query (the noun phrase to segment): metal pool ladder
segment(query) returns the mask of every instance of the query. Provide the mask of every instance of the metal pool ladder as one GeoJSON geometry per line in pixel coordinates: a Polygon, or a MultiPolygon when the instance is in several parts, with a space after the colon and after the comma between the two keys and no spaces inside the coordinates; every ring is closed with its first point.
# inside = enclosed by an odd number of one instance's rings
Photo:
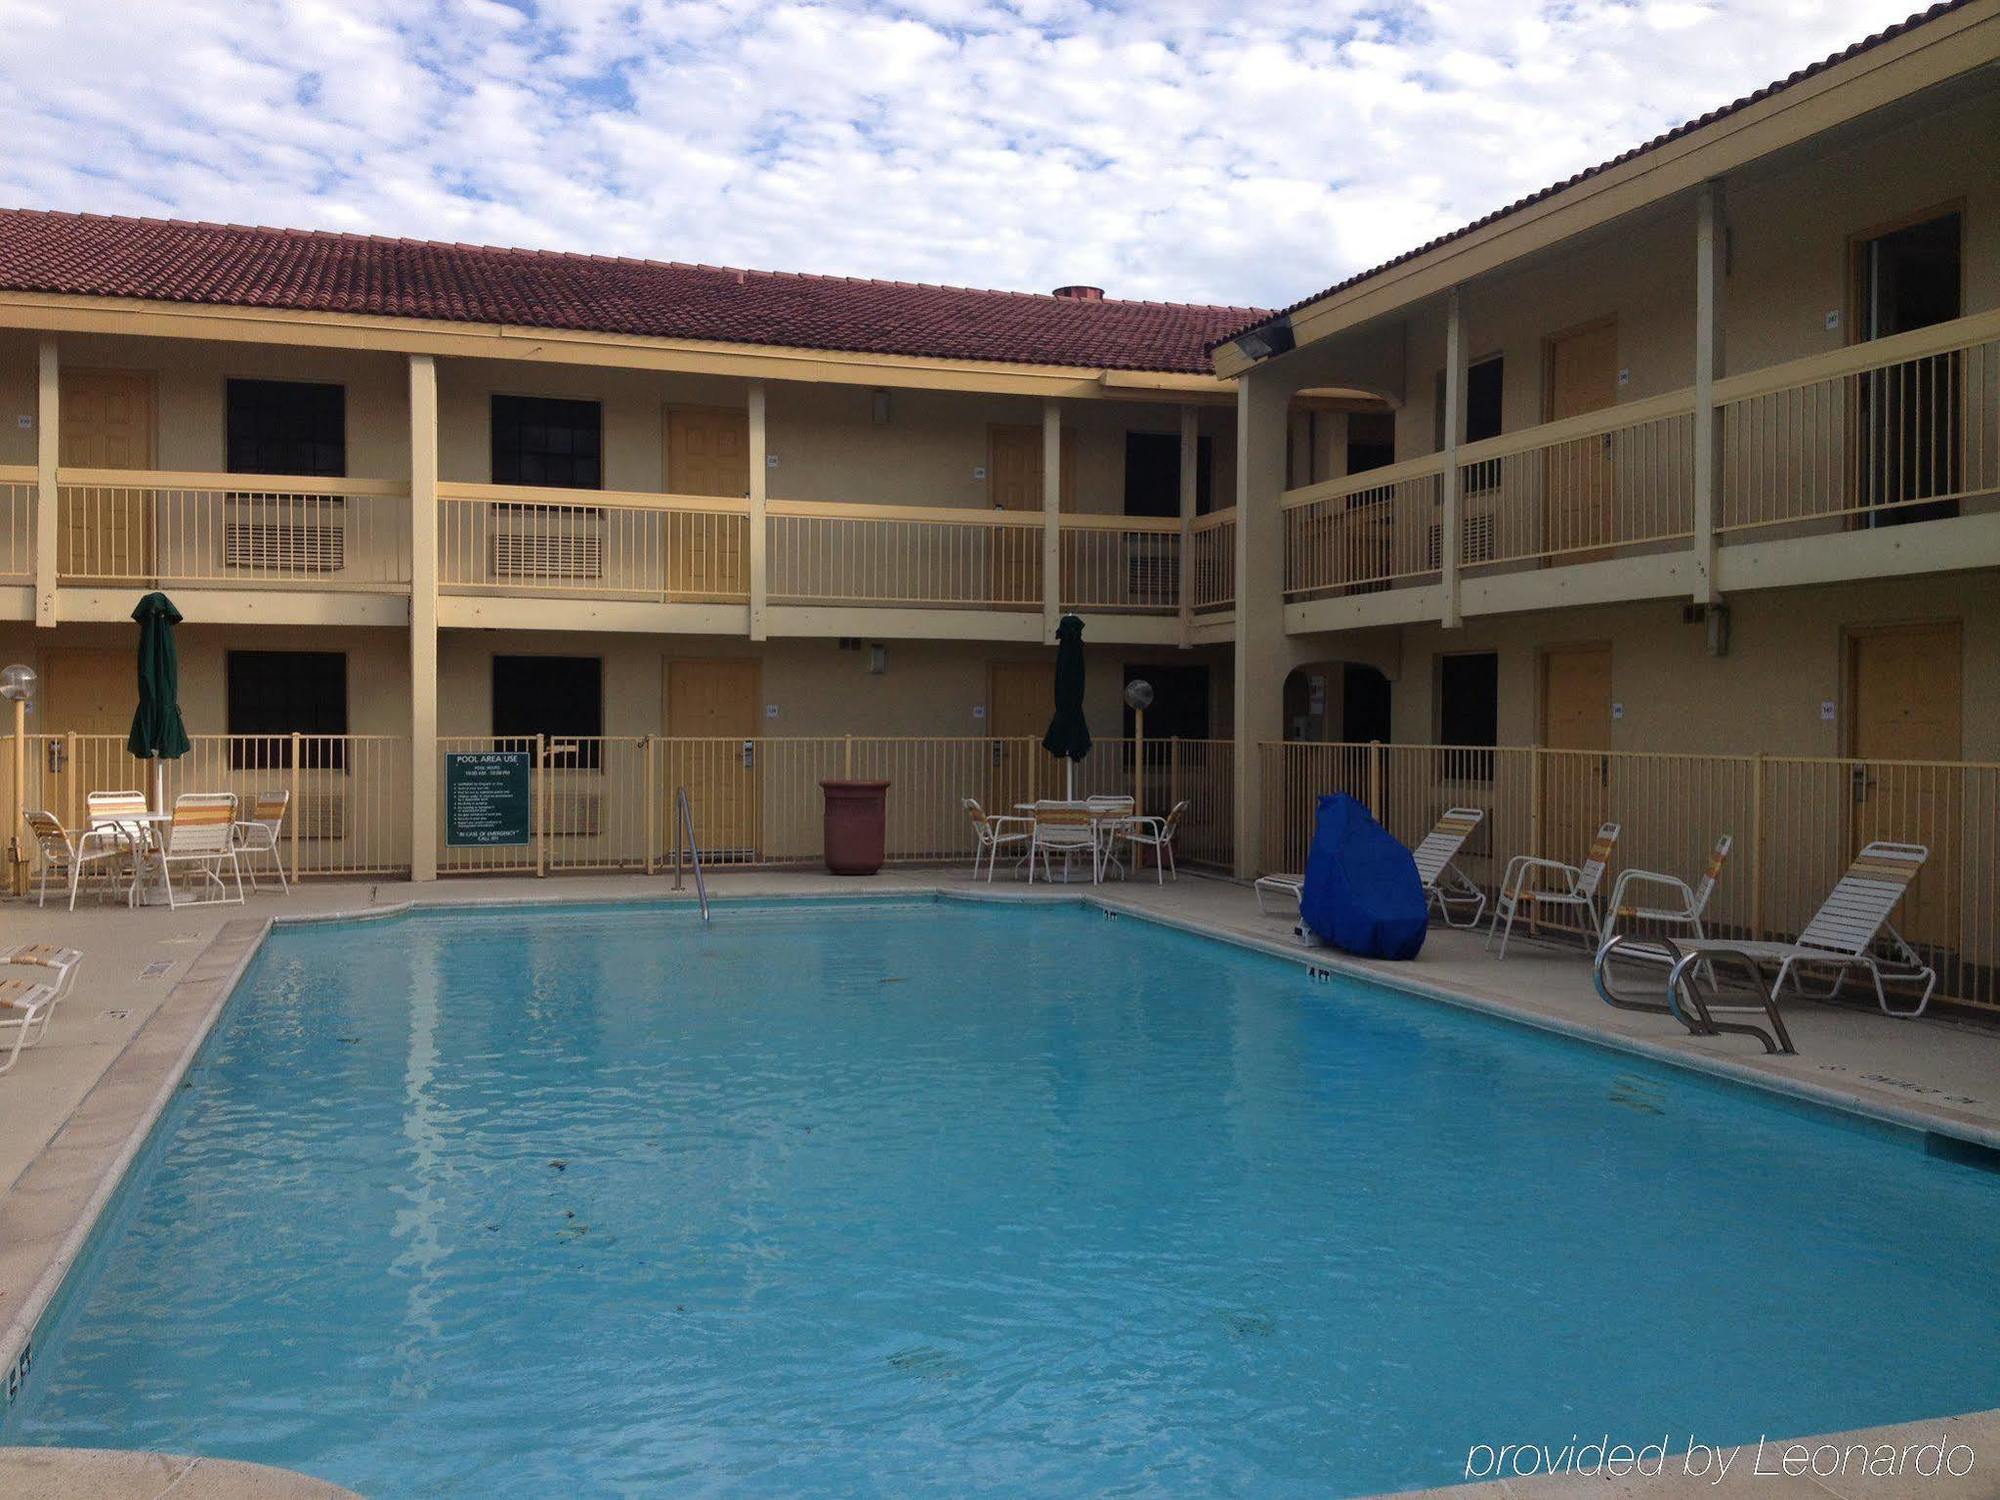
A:
{"type": "Polygon", "coordinates": [[[684,850],[690,857],[695,880],[701,917],[704,924],[709,923],[710,917],[701,857],[692,816],[690,800],[685,784],[676,788],[676,818],[681,831],[676,835],[674,847],[675,876],[673,888],[677,891],[683,889],[682,856],[684,850]]]}

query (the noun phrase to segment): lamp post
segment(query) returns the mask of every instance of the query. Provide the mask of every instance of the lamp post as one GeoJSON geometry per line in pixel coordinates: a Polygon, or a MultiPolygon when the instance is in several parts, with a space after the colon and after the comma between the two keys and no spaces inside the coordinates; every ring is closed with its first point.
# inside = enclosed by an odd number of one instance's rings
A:
{"type": "Polygon", "coordinates": [[[1154,700],[1154,688],[1144,680],[1135,679],[1125,684],[1124,701],[1135,713],[1135,727],[1134,816],[1143,815],[1144,757],[1144,713],[1154,700]]]}
{"type": "Polygon", "coordinates": [[[0,670],[0,696],[13,704],[13,770],[11,832],[8,846],[9,864],[5,884],[12,895],[25,895],[28,884],[29,857],[24,837],[26,801],[26,714],[36,686],[37,674],[25,664],[14,664],[0,670]]]}

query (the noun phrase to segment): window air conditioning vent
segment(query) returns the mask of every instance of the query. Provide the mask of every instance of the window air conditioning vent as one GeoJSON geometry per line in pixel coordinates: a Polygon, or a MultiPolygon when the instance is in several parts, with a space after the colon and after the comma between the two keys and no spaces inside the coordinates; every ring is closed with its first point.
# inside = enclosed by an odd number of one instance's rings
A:
{"type": "Polygon", "coordinates": [[[491,537],[492,573],[495,578],[574,583],[603,577],[603,513],[596,509],[554,509],[508,506],[495,508],[491,537]]]}

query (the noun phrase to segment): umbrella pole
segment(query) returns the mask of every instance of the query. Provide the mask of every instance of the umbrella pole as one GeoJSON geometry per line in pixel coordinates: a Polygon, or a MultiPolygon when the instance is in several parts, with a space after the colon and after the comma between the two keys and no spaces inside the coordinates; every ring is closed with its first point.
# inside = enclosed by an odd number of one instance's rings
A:
{"type": "Polygon", "coordinates": [[[1066,796],[1065,800],[1074,802],[1075,798],[1074,789],[1074,778],[1075,760],[1066,757],[1066,796]]]}
{"type": "Polygon", "coordinates": [[[150,805],[153,812],[160,813],[166,811],[165,806],[164,761],[156,756],[152,761],[150,805]]]}

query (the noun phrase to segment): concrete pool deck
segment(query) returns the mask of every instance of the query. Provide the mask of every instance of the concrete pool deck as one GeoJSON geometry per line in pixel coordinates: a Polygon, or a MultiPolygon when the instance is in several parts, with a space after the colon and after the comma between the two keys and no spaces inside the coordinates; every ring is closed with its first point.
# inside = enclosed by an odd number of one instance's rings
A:
{"type": "MultiPolygon", "coordinates": [[[[45,940],[81,948],[87,960],[49,1035],[0,1080],[0,1362],[9,1390],[31,1375],[35,1325],[273,921],[391,913],[411,905],[692,900],[663,877],[564,877],[536,881],[517,878],[457,879],[419,887],[403,882],[308,883],[289,896],[253,895],[246,905],[178,911],[86,904],[73,913],[15,902],[0,907],[4,941],[45,940]]],[[[1430,997],[1988,1149],[2000,1149],[2000,1027],[1942,1016],[1904,1023],[1861,1008],[1794,1001],[1785,1011],[1800,1055],[1767,1057],[1751,1037],[1690,1038],[1668,1017],[1613,1010],[1595,996],[1581,951],[1517,941],[1504,964],[1484,952],[1482,937],[1437,929],[1414,964],[1371,964],[1295,944],[1290,915],[1262,917],[1247,885],[1192,876],[1162,887],[1144,879],[1097,888],[974,883],[962,868],[895,870],[865,881],[794,872],[725,872],[711,877],[711,898],[953,894],[1016,900],[1094,899],[1109,910],[1153,918],[1333,970],[1378,977],[1430,997]]],[[[1765,1475],[1747,1481],[1753,1494],[2000,1496],[2000,1412],[1951,1421],[1952,1432],[1976,1432],[1979,1463],[1967,1480],[1765,1475]]],[[[1579,1481],[1600,1494],[1736,1494],[1734,1487],[1677,1475],[1672,1464],[1663,1478],[1522,1478],[1449,1491],[1457,1495],[1555,1496],[1579,1493],[1579,1481]]],[[[11,1479],[7,1450],[0,1450],[0,1483],[11,1479]]],[[[213,1492],[278,1495],[277,1489],[217,1490],[213,1492]]],[[[1935,1436],[1937,1420],[1906,1429],[1935,1436]]]]}

